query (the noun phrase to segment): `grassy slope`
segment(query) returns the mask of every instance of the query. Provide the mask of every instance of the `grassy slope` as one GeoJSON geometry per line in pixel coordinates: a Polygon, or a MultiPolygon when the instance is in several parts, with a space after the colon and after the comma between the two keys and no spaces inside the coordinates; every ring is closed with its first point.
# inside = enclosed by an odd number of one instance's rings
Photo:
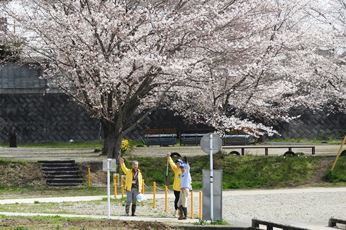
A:
{"type": "MultiPolygon", "coordinates": [[[[97,149],[101,149],[103,145],[103,141],[101,140],[96,140],[92,141],[75,141],[71,143],[69,142],[52,142],[32,143],[17,143],[18,147],[35,148],[69,148],[73,149],[78,148],[86,148],[97,149]]],[[[144,146],[143,145],[143,141],[129,140],[129,147],[130,149],[138,145],[144,146]]],[[[0,146],[4,147],[8,147],[8,143],[0,143],[0,146]]]]}
{"type": "MultiPolygon", "coordinates": [[[[326,177],[325,173],[319,174],[321,172],[320,165],[323,158],[319,157],[303,156],[297,157],[267,156],[269,157],[259,156],[249,156],[241,157],[235,156],[215,155],[214,160],[214,169],[223,169],[223,185],[224,189],[247,188],[266,188],[291,187],[310,184],[312,178],[319,178],[317,185],[329,186],[341,182],[346,182],[346,157],[341,157],[333,173],[329,173],[326,177]],[[322,177],[325,177],[327,183],[322,184],[322,177]]],[[[63,195],[67,196],[80,195],[96,195],[104,193],[103,188],[94,188],[88,191],[85,187],[62,190],[48,188],[43,186],[39,187],[28,184],[19,185],[15,182],[13,185],[5,184],[0,180],[0,198],[9,197],[5,194],[23,194],[27,196],[41,195],[48,196],[63,195]]],[[[162,190],[164,184],[166,167],[166,158],[157,158],[143,157],[135,159],[139,161],[147,187],[146,190],[150,189],[154,180],[158,185],[162,190]]],[[[209,160],[208,156],[189,157],[194,190],[202,188],[202,169],[209,169],[209,160]]],[[[0,167],[8,163],[9,167],[15,167],[17,172],[21,172],[20,168],[32,163],[0,161],[0,167]]],[[[171,185],[173,180],[173,173],[169,168],[169,179],[171,185]]],[[[130,165],[131,157],[126,158],[128,167],[130,165]]],[[[20,174],[12,174],[20,177],[20,174]]],[[[325,169],[331,165],[326,165],[325,169]]],[[[328,170],[324,169],[323,172],[328,170]]]]}
{"type": "MultiPolygon", "coordinates": [[[[257,156],[248,156],[242,157],[232,156],[216,155],[214,169],[223,169],[223,186],[225,189],[238,188],[263,188],[284,187],[302,185],[313,176],[319,164],[319,158],[313,157],[296,157],[288,158],[273,156],[269,157],[257,156]]],[[[139,160],[141,169],[145,178],[146,184],[150,184],[154,181],[162,185],[164,182],[164,173],[166,168],[165,159],[149,158],[136,158],[139,160]]],[[[193,187],[197,189],[202,187],[201,181],[202,179],[202,169],[209,169],[209,160],[208,156],[189,157],[189,161],[191,166],[191,173],[193,180],[193,187]]],[[[172,173],[169,169],[170,180],[172,181],[172,173]]]]}

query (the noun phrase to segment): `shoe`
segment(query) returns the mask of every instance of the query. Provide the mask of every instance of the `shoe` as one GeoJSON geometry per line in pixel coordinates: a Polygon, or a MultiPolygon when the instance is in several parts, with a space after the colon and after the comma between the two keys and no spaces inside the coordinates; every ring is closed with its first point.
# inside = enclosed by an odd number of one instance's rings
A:
{"type": "Polygon", "coordinates": [[[132,205],[131,212],[132,213],[131,216],[135,216],[136,209],[136,205],[132,205]]]}
{"type": "Polygon", "coordinates": [[[177,219],[180,220],[186,220],[188,218],[185,216],[181,216],[177,219]]]}
{"type": "Polygon", "coordinates": [[[173,215],[174,216],[177,218],[180,216],[179,211],[179,209],[176,209],[173,215]]]}
{"type": "Polygon", "coordinates": [[[126,204],[125,209],[126,216],[129,216],[129,211],[130,207],[131,206],[127,205],[126,204]]]}
{"type": "Polygon", "coordinates": [[[178,209],[178,213],[179,215],[178,220],[182,220],[184,216],[183,214],[184,212],[183,213],[183,208],[181,205],[178,209]]]}
{"type": "Polygon", "coordinates": [[[182,210],[183,208],[183,216],[184,218],[182,219],[187,219],[187,207],[183,207],[182,210]]]}

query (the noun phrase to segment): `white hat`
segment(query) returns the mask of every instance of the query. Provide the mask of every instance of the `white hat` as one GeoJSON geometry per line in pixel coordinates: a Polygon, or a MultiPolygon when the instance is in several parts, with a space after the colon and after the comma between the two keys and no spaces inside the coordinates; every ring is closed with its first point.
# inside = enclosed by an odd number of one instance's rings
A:
{"type": "Polygon", "coordinates": [[[146,200],[146,196],[145,198],[144,194],[138,194],[136,197],[137,202],[141,203],[142,202],[146,200]]]}

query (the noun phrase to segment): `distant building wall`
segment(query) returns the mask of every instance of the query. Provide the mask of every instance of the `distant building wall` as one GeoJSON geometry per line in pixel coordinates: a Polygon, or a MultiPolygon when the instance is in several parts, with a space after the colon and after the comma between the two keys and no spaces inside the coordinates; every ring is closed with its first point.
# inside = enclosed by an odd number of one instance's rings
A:
{"type": "MultiPolygon", "coordinates": [[[[39,78],[40,72],[34,65],[25,64],[21,65],[9,63],[0,67],[0,141],[4,142],[8,142],[8,134],[11,128],[15,127],[19,143],[21,142],[67,141],[71,139],[78,140],[94,140],[99,139],[102,134],[99,122],[89,116],[85,109],[69,99],[66,95],[60,93],[55,89],[47,90],[47,84],[45,80],[39,78]]],[[[306,111],[300,118],[288,124],[282,124],[276,127],[281,134],[283,138],[299,138],[303,137],[310,138],[339,137],[346,134],[346,114],[334,114],[327,116],[326,113],[318,113],[314,114],[306,111]]],[[[129,135],[132,138],[140,139],[147,128],[175,128],[178,133],[189,131],[207,130],[208,128],[202,125],[188,125],[181,116],[176,116],[171,112],[167,110],[159,109],[152,114],[129,135]]]]}

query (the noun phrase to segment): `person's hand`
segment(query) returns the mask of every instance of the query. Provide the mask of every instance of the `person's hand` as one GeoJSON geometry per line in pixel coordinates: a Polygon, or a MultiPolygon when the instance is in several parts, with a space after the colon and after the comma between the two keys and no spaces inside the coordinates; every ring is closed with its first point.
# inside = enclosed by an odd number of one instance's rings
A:
{"type": "Polygon", "coordinates": [[[120,164],[123,164],[124,163],[124,159],[121,157],[118,158],[120,164]]]}

